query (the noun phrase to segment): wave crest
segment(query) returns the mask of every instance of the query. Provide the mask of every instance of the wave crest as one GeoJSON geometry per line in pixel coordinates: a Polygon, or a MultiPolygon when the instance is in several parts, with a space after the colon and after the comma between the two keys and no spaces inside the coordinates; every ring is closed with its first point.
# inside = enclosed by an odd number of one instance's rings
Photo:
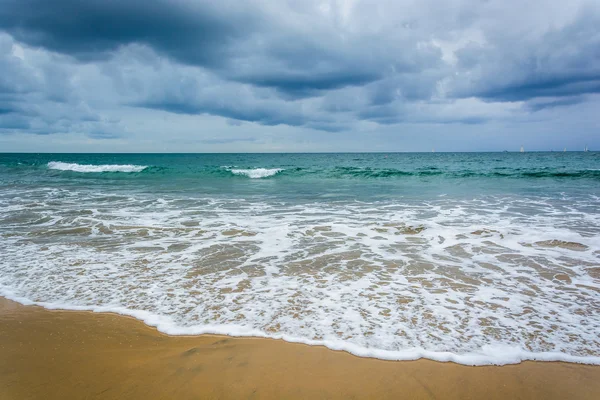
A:
{"type": "Polygon", "coordinates": [[[85,173],[112,172],[140,172],[148,167],[147,166],[131,165],[130,164],[124,165],[109,164],[99,165],[92,165],[72,163],[68,163],[53,161],[47,164],[48,168],[63,171],[71,171],[85,173]]]}
{"type": "Polygon", "coordinates": [[[236,175],[244,175],[250,178],[255,179],[263,178],[275,175],[284,170],[280,168],[266,169],[268,168],[256,168],[254,169],[233,169],[229,170],[236,175]]]}

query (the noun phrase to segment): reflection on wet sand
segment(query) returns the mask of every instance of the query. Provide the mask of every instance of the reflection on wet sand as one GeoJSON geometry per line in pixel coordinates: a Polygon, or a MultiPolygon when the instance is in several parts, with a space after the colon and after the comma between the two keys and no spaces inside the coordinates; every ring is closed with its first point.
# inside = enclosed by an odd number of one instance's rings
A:
{"type": "Polygon", "coordinates": [[[193,337],[172,337],[163,335],[133,319],[116,315],[83,312],[51,311],[0,299],[0,396],[3,400],[40,399],[195,399],[199,398],[264,399],[324,398],[331,399],[366,398],[389,399],[464,399],[468,398],[505,399],[595,399],[600,391],[600,367],[578,364],[526,362],[521,364],[498,367],[470,367],[449,363],[439,363],[427,360],[396,362],[362,358],[316,346],[309,346],[268,339],[238,338],[208,335],[193,337]]]}

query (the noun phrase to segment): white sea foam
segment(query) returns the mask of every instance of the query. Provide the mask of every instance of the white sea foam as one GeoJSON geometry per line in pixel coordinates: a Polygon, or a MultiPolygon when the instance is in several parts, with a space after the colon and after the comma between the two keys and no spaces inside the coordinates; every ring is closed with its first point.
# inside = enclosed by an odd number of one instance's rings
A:
{"type": "Polygon", "coordinates": [[[432,351],[421,348],[414,348],[392,351],[365,347],[341,340],[314,340],[282,334],[267,333],[263,331],[238,325],[202,325],[182,327],[174,322],[169,316],[159,315],[143,310],[133,310],[118,306],[76,306],[65,303],[34,302],[27,298],[14,295],[12,291],[0,286],[0,296],[27,305],[36,305],[52,310],[63,310],[105,312],[118,314],[135,318],[150,326],[155,327],[161,332],[175,336],[184,335],[188,336],[205,334],[224,335],[238,337],[252,337],[278,339],[293,343],[300,343],[308,345],[323,346],[333,350],[344,351],[358,356],[393,361],[410,361],[424,358],[441,362],[451,362],[472,366],[517,364],[523,361],[558,361],[585,364],[600,365],[600,356],[576,356],[558,352],[533,352],[524,350],[518,346],[494,345],[485,346],[476,352],[460,354],[447,351],[432,351]]]}
{"type": "Polygon", "coordinates": [[[250,178],[255,179],[263,178],[275,175],[284,170],[283,169],[277,168],[270,169],[264,168],[257,168],[253,169],[229,169],[233,174],[240,175],[244,175],[250,178]]]}
{"type": "Polygon", "coordinates": [[[473,365],[514,363],[524,360],[561,361],[600,364],[600,266],[600,216],[598,198],[562,199],[491,197],[467,200],[444,198],[423,203],[402,202],[285,204],[259,200],[160,198],[149,195],[128,196],[87,191],[15,189],[10,195],[0,193],[0,294],[23,303],[58,308],[116,312],[132,316],[169,334],[215,334],[268,337],[344,350],[360,356],[394,360],[425,358],[473,365]]]}
{"type": "Polygon", "coordinates": [[[62,162],[52,161],[47,164],[48,168],[51,169],[66,171],[71,171],[85,173],[112,172],[139,172],[147,168],[147,166],[131,165],[114,165],[110,164],[98,165],[94,165],[71,163],[66,163],[62,162]]]}

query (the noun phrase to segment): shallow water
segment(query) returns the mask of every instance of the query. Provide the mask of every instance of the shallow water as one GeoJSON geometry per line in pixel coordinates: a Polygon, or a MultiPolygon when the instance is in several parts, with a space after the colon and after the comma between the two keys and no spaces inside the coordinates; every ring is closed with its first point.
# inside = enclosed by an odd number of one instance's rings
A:
{"type": "Polygon", "coordinates": [[[136,316],[172,334],[215,333],[276,337],[347,350],[354,354],[389,359],[429,358],[471,364],[504,364],[532,358],[600,364],[600,153],[502,153],[222,155],[132,155],[0,154],[0,292],[11,298],[52,307],[114,311],[136,316]]]}

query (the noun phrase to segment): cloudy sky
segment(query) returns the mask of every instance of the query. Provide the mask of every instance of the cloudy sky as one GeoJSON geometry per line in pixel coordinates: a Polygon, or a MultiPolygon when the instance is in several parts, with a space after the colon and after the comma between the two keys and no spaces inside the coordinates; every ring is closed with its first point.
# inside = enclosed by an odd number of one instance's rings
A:
{"type": "Polygon", "coordinates": [[[527,150],[600,149],[600,0],[575,0],[388,0],[248,0],[0,0],[0,151],[232,152],[321,151],[454,151],[517,150],[522,144],[527,150]]]}

